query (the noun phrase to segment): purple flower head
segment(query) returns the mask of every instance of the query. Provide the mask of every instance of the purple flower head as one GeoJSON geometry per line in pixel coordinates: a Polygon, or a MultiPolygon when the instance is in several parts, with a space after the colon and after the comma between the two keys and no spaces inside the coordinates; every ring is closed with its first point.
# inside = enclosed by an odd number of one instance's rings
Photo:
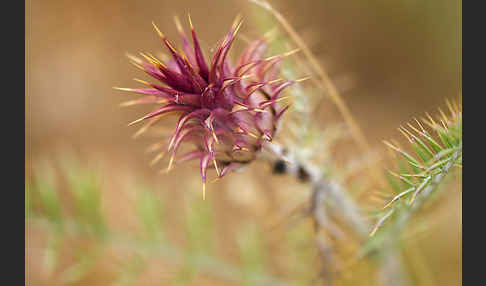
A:
{"type": "Polygon", "coordinates": [[[250,43],[235,62],[230,61],[228,54],[242,22],[237,18],[230,30],[218,46],[210,61],[205,59],[189,17],[192,36],[192,47],[177,19],[176,24],[182,40],[182,52],[178,52],[154,24],[155,29],[170,52],[171,58],[164,63],[151,54],[141,54],[144,59],[132,57],[132,63],[155,79],[160,83],[150,83],[142,81],[149,88],[125,88],[119,89],[141,94],[146,96],[124,104],[129,105],[146,103],[161,104],[156,110],[134,121],[130,125],[149,119],[147,126],[152,125],[165,114],[174,113],[179,116],[177,125],[165,146],[165,153],[171,154],[168,170],[172,168],[173,164],[193,160],[199,160],[204,191],[208,168],[215,168],[219,179],[231,170],[255,159],[265,141],[271,142],[277,130],[277,124],[283,113],[288,109],[289,105],[282,106],[282,90],[300,80],[287,81],[279,78],[281,60],[296,51],[270,57],[264,57],[267,46],[266,39],[261,39],[250,43]],[[196,148],[192,151],[175,158],[179,146],[188,141],[196,148]]]}

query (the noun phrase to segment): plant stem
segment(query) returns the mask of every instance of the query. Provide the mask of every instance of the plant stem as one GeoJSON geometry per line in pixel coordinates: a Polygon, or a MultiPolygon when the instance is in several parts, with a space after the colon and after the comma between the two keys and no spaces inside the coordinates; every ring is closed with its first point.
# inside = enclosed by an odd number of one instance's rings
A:
{"type": "MultiPolygon", "coordinates": [[[[297,45],[302,51],[308,60],[311,66],[321,79],[321,81],[313,80],[322,91],[327,92],[327,94],[339,110],[348,126],[350,127],[352,135],[364,154],[371,154],[372,150],[367,140],[342,97],[339,93],[336,87],[330,78],[326,70],[322,66],[307,46],[303,40],[282,14],[275,9],[266,0],[249,0],[270,12],[284,28],[297,45]]],[[[371,170],[372,175],[377,183],[381,185],[383,184],[383,179],[381,173],[377,168],[373,167],[371,170]]],[[[314,109],[314,110],[318,110],[318,106],[314,109]]]]}
{"type": "MultiPolygon", "coordinates": [[[[360,209],[349,196],[341,184],[325,176],[320,168],[310,163],[301,161],[289,151],[277,143],[273,142],[265,145],[266,150],[271,151],[267,153],[263,152],[261,156],[272,164],[282,159],[286,164],[286,173],[311,184],[313,191],[311,196],[310,213],[316,225],[318,231],[320,229],[326,230],[328,234],[338,239],[343,235],[339,228],[329,220],[326,211],[331,211],[331,206],[328,202],[333,202],[332,209],[339,212],[339,215],[345,219],[352,229],[362,242],[366,241],[368,237],[370,226],[360,213],[360,209]]],[[[385,285],[405,285],[401,263],[396,248],[391,244],[386,248],[387,254],[384,258],[379,261],[381,265],[380,269],[382,281],[385,285]]],[[[321,257],[325,258],[324,263],[330,263],[334,256],[332,248],[327,240],[316,238],[317,244],[321,257]]],[[[328,268],[323,268],[321,274],[329,274],[328,268]]],[[[324,279],[330,280],[329,276],[324,279]]]]}

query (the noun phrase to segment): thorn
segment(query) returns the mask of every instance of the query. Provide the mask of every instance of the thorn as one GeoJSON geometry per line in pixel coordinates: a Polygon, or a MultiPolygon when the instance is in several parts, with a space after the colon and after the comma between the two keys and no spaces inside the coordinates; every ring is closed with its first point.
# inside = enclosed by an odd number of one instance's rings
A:
{"type": "Polygon", "coordinates": [[[313,77],[310,76],[308,76],[301,78],[293,81],[296,82],[296,83],[305,81],[313,77]]]}
{"type": "Polygon", "coordinates": [[[269,135],[265,133],[262,135],[262,139],[268,141],[268,142],[272,142],[272,140],[273,138],[269,135]]]}
{"type": "Polygon", "coordinates": [[[235,128],[234,132],[239,133],[244,133],[244,132],[241,127],[240,128],[239,126],[235,128]]]}
{"type": "Polygon", "coordinates": [[[285,96],[287,97],[282,97],[272,101],[267,102],[262,104],[261,107],[263,108],[269,105],[279,102],[288,98],[290,98],[290,96],[285,96]]]}
{"type": "Polygon", "coordinates": [[[145,152],[148,153],[152,152],[162,147],[163,145],[163,143],[158,142],[156,143],[155,143],[151,145],[147,148],[146,148],[145,152]]]}
{"type": "Polygon", "coordinates": [[[245,131],[245,135],[246,134],[256,139],[260,138],[256,135],[247,131],[245,131]]]}
{"type": "Polygon", "coordinates": [[[129,53],[126,53],[125,56],[130,60],[134,62],[139,64],[142,63],[141,59],[140,59],[133,55],[129,53]]]}
{"type": "Polygon", "coordinates": [[[459,114],[460,112],[460,108],[455,100],[452,102],[453,107],[456,112],[456,114],[459,114]]]}
{"type": "Polygon", "coordinates": [[[382,209],[385,209],[389,207],[394,201],[392,200],[388,202],[382,209]]]}
{"type": "Polygon", "coordinates": [[[146,55],[142,52],[139,53],[139,54],[148,61],[151,62],[152,62],[152,59],[147,55],[146,55]]]}
{"type": "Polygon", "coordinates": [[[244,75],[240,77],[239,76],[239,80],[242,80],[250,78],[254,76],[254,74],[247,74],[249,75],[244,75]]]}
{"type": "Polygon", "coordinates": [[[401,132],[403,136],[407,138],[410,143],[413,143],[414,142],[405,131],[409,131],[403,127],[404,126],[401,126],[401,124],[399,128],[396,128],[401,132]]]}
{"type": "Polygon", "coordinates": [[[146,71],[145,68],[138,63],[133,61],[130,61],[131,65],[132,64],[139,69],[145,72],[146,71]]]}
{"type": "Polygon", "coordinates": [[[394,150],[399,151],[399,149],[389,142],[385,140],[382,142],[390,148],[394,150]]]}
{"type": "Polygon", "coordinates": [[[143,120],[143,118],[144,117],[140,118],[128,124],[128,126],[131,126],[143,120]]]}
{"type": "Polygon", "coordinates": [[[216,159],[213,159],[213,163],[215,167],[216,171],[218,175],[219,178],[220,175],[220,171],[217,164],[216,159]]]}
{"type": "Polygon", "coordinates": [[[242,16],[240,12],[239,14],[237,14],[233,22],[232,26],[235,27],[238,23],[239,21],[240,23],[244,20],[242,20],[242,16]]]}
{"type": "Polygon", "coordinates": [[[151,84],[149,82],[135,78],[133,80],[146,85],[151,86],[151,84]]]}
{"type": "Polygon", "coordinates": [[[165,39],[165,36],[164,35],[159,29],[154,22],[153,20],[152,23],[152,24],[154,28],[158,34],[162,39],[165,39]]]}
{"type": "Polygon", "coordinates": [[[242,18],[236,27],[234,33],[234,38],[240,29],[242,25],[243,21],[242,18]]]}
{"type": "Polygon", "coordinates": [[[444,122],[448,122],[449,121],[445,114],[440,107],[438,109],[444,121],[444,122]]]}
{"type": "Polygon", "coordinates": [[[165,169],[161,169],[159,172],[159,174],[166,174],[170,171],[166,169],[165,169]]]}
{"type": "MultiPolygon", "coordinates": [[[[257,108],[253,108],[252,110],[256,112],[267,112],[269,111],[257,108]]],[[[248,109],[250,109],[249,107],[248,109]]]]}
{"type": "Polygon", "coordinates": [[[292,96],[287,96],[283,97],[277,99],[272,103],[276,103],[282,101],[291,97],[292,96]]]}
{"type": "Polygon", "coordinates": [[[169,166],[168,164],[167,171],[165,172],[169,172],[172,168],[173,163],[175,154],[172,154],[169,161],[169,166]]]}
{"type": "MultiPolygon", "coordinates": [[[[414,131],[419,134],[421,133],[418,129],[409,123],[406,124],[414,131]]],[[[410,136],[416,137],[412,134],[411,133],[411,132],[408,133],[412,135],[410,136]]]]}
{"type": "Polygon", "coordinates": [[[160,153],[150,162],[150,166],[153,166],[154,165],[164,157],[165,153],[166,152],[162,152],[160,153]]]}
{"type": "Polygon", "coordinates": [[[278,58],[284,58],[294,54],[300,51],[300,48],[299,48],[286,52],[282,54],[271,56],[264,59],[264,61],[271,61],[278,58]]]}
{"type": "Polygon", "coordinates": [[[134,89],[128,88],[114,87],[112,87],[113,89],[123,91],[132,92],[133,90],[134,89]]]}
{"type": "Polygon", "coordinates": [[[423,126],[422,125],[419,120],[417,120],[414,116],[413,120],[414,119],[421,129],[422,131],[422,133],[426,134],[427,133],[423,126]]]}
{"type": "Polygon", "coordinates": [[[277,36],[278,31],[277,27],[275,27],[270,30],[264,33],[263,38],[267,40],[268,42],[272,42],[277,36]]]}
{"type": "Polygon", "coordinates": [[[213,138],[215,141],[215,143],[219,144],[219,143],[218,139],[214,130],[212,130],[212,134],[213,138]]]}
{"type": "Polygon", "coordinates": [[[188,66],[192,69],[193,69],[193,67],[191,63],[187,57],[186,55],[181,52],[180,54],[181,54],[184,60],[188,66]]]}
{"type": "Polygon", "coordinates": [[[284,79],[280,78],[278,79],[272,80],[267,82],[266,84],[269,85],[280,82],[284,81],[284,79]]]}
{"type": "MultiPolygon", "coordinates": [[[[150,53],[147,53],[148,56],[159,65],[164,68],[167,68],[167,66],[161,61],[156,57],[150,53]]],[[[168,60],[168,56],[164,54],[162,54],[162,59],[163,61],[167,61],[168,60]]]]}
{"type": "Polygon", "coordinates": [[[431,122],[435,127],[437,124],[434,120],[430,115],[430,114],[426,112],[427,113],[425,113],[429,120],[430,120],[430,124],[431,122]]]}
{"type": "Polygon", "coordinates": [[[206,182],[203,182],[203,188],[202,186],[203,192],[203,200],[205,200],[206,186],[206,182]]]}
{"type": "Polygon", "coordinates": [[[263,59],[264,62],[272,61],[273,60],[280,57],[283,57],[283,55],[273,55],[275,56],[271,56],[263,59]]]}
{"type": "Polygon", "coordinates": [[[179,19],[177,15],[174,16],[174,21],[176,25],[176,27],[179,32],[179,33],[183,34],[184,33],[183,30],[182,26],[179,19]]]}
{"type": "Polygon", "coordinates": [[[232,149],[232,152],[239,151],[251,152],[250,151],[249,149],[245,147],[241,147],[237,145],[234,145],[232,149]]]}
{"type": "Polygon", "coordinates": [[[126,101],[119,104],[119,107],[125,107],[130,106],[136,104],[137,100],[129,100],[131,101],[126,101]]]}
{"type": "Polygon", "coordinates": [[[451,102],[447,99],[446,100],[446,104],[449,110],[454,117],[455,115],[455,111],[453,107],[452,106],[451,102]]]}
{"type": "Polygon", "coordinates": [[[446,123],[441,119],[440,121],[442,125],[446,132],[447,130],[448,132],[448,128],[446,123]]]}
{"type": "Polygon", "coordinates": [[[158,60],[151,57],[141,52],[140,55],[143,57],[150,63],[154,66],[157,67],[162,66],[162,64],[158,60]]]}
{"type": "Polygon", "coordinates": [[[302,50],[299,48],[292,50],[283,54],[283,56],[289,56],[294,54],[302,50]]]}
{"type": "Polygon", "coordinates": [[[190,26],[191,30],[194,30],[193,24],[189,13],[188,14],[188,19],[190,26]]]}

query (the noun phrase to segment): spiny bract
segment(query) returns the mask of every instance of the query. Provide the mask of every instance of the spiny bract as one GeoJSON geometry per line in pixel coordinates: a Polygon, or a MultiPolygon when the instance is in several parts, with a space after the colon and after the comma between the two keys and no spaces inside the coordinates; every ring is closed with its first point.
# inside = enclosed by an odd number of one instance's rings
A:
{"type": "Polygon", "coordinates": [[[210,62],[205,59],[189,16],[193,48],[176,18],[176,25],[181,36],[183,52],[178,52],[154,24],[155,29],[170,52],[172,57],[164,63],[153,55],[140,53],[144,59],[130,57],[133,64],[165,85],[140,81],[150,88],[116,88],[122,90],[142,94],[148,96],[123,104],[128,105],[147,103],[162,104],[161,107],[133,122],[129,125],[145,120],[150,119],[144,129],[153,124],[165,114],[174,113],[180,115],[175,130],[165,146],[165,153],[171,153],[168,171],[172,167],[177,150],[182,142],[192,142],[196,149],[179,157],[175,162],[179,163],[195,159],[200,161],[200,168],[203,184],[203,197],[208,168],[215,168],[219,179],[230,170],[254,160],[266,140],[271,142],[277,130],[278,121],[290,105],[281,106],[282,92],[285,88],[301,80],[292,80],[288,81],[278,78],[282,59],[296,51],[264,58],[268,43],[265,38],[249,43],[234,65],[227,56],[229,50],[242,23],[238,16],[227,35],[218,46],[210,62]]]}

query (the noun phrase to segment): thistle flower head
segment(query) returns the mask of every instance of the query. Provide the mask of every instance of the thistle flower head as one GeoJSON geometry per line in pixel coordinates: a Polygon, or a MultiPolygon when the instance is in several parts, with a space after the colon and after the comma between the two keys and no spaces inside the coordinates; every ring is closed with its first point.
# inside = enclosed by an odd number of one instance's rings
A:
{"type": "Polygon", "coordinates": [[[142,82],[149,88],[123,88],[122,90],[138,93],[147,96],[123,104],[128,105],[147,103],[162,104],[157,109],[134,121],[130,125],[149,119],[142,131],[166,114],[173,113],[178,114],[178,121],[172,134],[164,146],[165,152],[171,154],[168,171],[173,164],[191,160],[199,160],[202,182],[206,183],[206,173],[209,168],[215,168],[219,179],[236,167],[251,162],[262,148],[264,142],[272,140],[277,130],[277,124],[283,113],[288,109],[289,105],[283,106],[281,101],[285,98],[281,96],[283,90],[299,80],[288,81],[278,78],[282,59],[296,51],[270,57],[264,57],[268,42],[264,38],[250,43],[235,62],[230,61],[228,54],[242,22],[238,17],[229,31],[219,44],[211,59],[207,60],[204,56],[191,21],[189,17],[192,36],[192,47],[177,18],[176,24],[182,40],[182,51],[178,51],[160,31],[157,26],[152,24],[170,53],[170,57],[165,63],[151,54],[141,54],[143,58],[131,57],[132,63],[159,82],[157,83],[142,82]],[[184,142],[192,143],[194,150],[175,159],[178,148],[184,142]]]}

